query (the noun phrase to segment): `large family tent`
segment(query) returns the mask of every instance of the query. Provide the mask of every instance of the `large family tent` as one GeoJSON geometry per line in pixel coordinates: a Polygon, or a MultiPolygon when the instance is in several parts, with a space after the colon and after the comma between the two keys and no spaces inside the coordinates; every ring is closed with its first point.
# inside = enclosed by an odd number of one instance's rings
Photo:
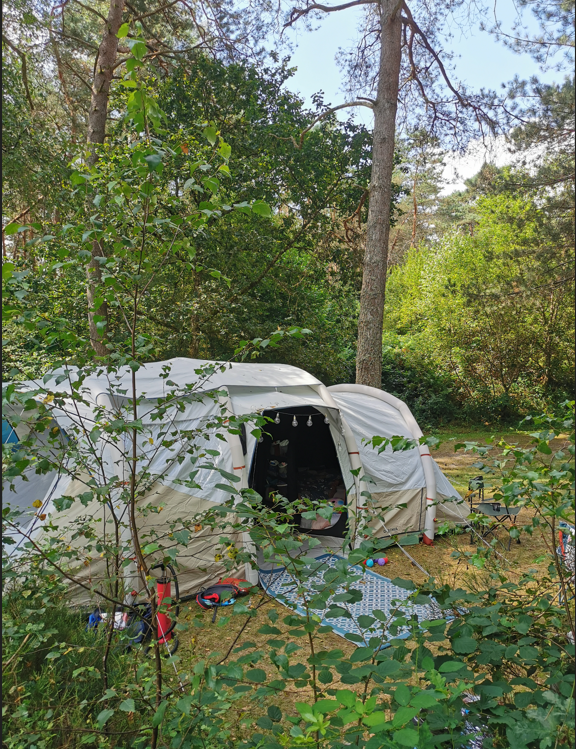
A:
{"type": "MultiPolygon", "coordinates": [[[[278,364],[208,362],[177,357],[169,361],[146,364],[137,371],[138,416],[147,438],[137,443],[139,459],[148,461],[148,471],[159,476],[141,502],[163,508],[160,513],[146,513],[138,520],[143,536],[151,526],[168,529],[175,519],[189,517],[229,500],[219,469],[240,478],[237,488],[253,487],[265,500],[276,492],[293,502],[299,497],[334,500],[333,520],[296,518],[302,532],[321,538],[325,545],[334,548],[342,541],[350,517],[370,513],[368,520],[379,536],[418,532],[425,543],[433,543],[435,524],[442,519],[463,522],[457,502],[461,499],[432,458],[426,445],[395,452],[389,447],[380,453],[365,442],[374,436],[418,439],[423,435],[406,404],[377,388],[349,384],[327,387],[310,374],[293,366],[278,364]],[[198,434],[203,447],[212,451],[213,467],[202,468],[194,479],[201,489],[185,485],[192,466],[186,461],[175,460],[169,450],[157,449],[155,437],[164,425],[150,418],[156,404],[176,392],[184,403],[172,419],[181,432],[198,434]],[[239,416],[258,413],[270,418],[259,440],[249,428],[220,440],[212,423],[224,406],[227,413],[239,416]]],[[[75,370],[53,372],[55,379],[44,386],[34,382],[16,383],[16,394],[21,404],[24,396],[41,401],[44,389],[65,395],[51,414],[63,445],[80,422],[91,435],[97,413],[100,422],[116,418],[119,405],[127,403],[132,386],[132,370],[125,368],[113,374],[105,372],[82,380],[82,402],[69,398],[76,374],[75,370]]],[[[86,482],[63,463],[61,469],[39,476],[31,465],[25,478],[16,480],[15,493],[5,492],[5,501],[18,508],[26,535],[40,541],[44,530],[39,516],[47,516],[71,539],[75,524],[91,515],[106,534],[107,504],[74,502],[68,509],[57,511],[55,503],[62,496],[78,496],[86,491],[86,482]],[[40,509],[31,508],[35,499],[43,503],[40,509]]],[[[225,570],[215,559],[219,538],[200,526],[178,558],[181,593],[192,591],[215,580],[225,570]]],[[[99,443],[105,480],[127,471],[126,456],[132,449],[128,435],[124,451],[109,445],[103,433],[99,443]]],[[[30,427],[21,405],[12,404],[5,410],[6,428],[2,432],[15,448],[30,427]]],[[[92,586],[105,576],[105,561],[92,554],[77,571],[77,578],[92,586]]],[[[73,597],[78,603],[87,600],[87,591],[77,587],[73,597]]],[[[250,543],[248,534],[238,534],[233,540],[239,545],[250,543]]],[[[16,536],[13,553],[17,554],[23,539],[16,536]]],[[[69,541],[81,551],[81,540],[69,541]]]]}

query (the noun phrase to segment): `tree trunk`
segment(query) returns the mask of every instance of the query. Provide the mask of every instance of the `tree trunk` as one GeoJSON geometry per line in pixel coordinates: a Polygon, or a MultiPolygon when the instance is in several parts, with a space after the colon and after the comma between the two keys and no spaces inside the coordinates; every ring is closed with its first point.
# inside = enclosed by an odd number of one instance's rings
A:
{"type": "Polygon", "coordinates": [[[381,388],[383,313],[384,309],[392,188],[392,177],[394,166],[395,127],[402,51],[401,46],[402,23],[398,10],[399,3],[392,0],[382,0],[381,45],[379,76],[376,102],[374,108],[374,126],[371,176],[366,247],[364,260],[358,332],[356,383],[381,388]]]}
{"type": "MultiPolygon", "coordinates": [[[[119,40],[116,35],[121,25],[125,0],[110,0],[110,4],[106,28],[99,48],[92,88],[88,127],[88,144],[103,144],[105,140],[109,93],[116,60],[119,40]]],[[[94,241],[92,247],[92,258],[87,267],[87,291],[89,334],[92,347],[98,356],[108,356],[106,342],[108,337],[109,317],[107,305],[105,301],[95,309],[93,304],[98,297],[98,289],[102,281],[101,267],[98,258],[104,255],[99,241],[94,241]],[[101,331],[97,330],[95,315],[103,318],[105,323],[101,331]]],[[[97,161],[97,150],[93,147],[87,162],[92,165],[97,161]]]]}
{"type": "Polygon", "coordinates": [[[412,227],[411,248],[415,247],[416,243],[417,223],[418,213],[417,192],[416,194],[417,186],[417,171],[414,176],[413,183],[413,218],[412,227]]]}

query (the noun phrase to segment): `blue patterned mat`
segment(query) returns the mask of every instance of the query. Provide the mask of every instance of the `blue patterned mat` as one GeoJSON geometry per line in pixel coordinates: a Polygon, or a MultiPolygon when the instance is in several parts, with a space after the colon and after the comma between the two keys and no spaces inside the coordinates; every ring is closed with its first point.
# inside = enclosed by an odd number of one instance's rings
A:
{"type": "MultiPolygon", "coordinates": [[[[388,618],[399,605],[393,601],[404,600],[410,595],[409,591],[393,584],[391,580],[361,566],[352,566],[350,570],[360,576],[350,587],[362,592],[363,596],[361,601],[353,604],[340,602],[332,604],[347,609],[352,618],[344,617],[324,619],[324,615],[330,607],[332,596],[323,610],[313,610],[322,620],[322,624],[331,626],[334,632],[348,640],[347,635],[359,636],[363,638],[362,646],[371,636],[358,624],[358,618],[362,615],[371,615],[374,610],[381,610],[388,618]]],[[[285,568],[268,571],[260,570],[260,582],[266,591],[285,605],[301,615],[305,615],[304,601],[311,601],[318,592],[313,586],[322,585],[325,571],[334,567],[341,557],[331,554],[326,554],[316,558],[316,563],[322,563],[322,567],[306,581],[306,590],[299,595],[294,579],[285,568]]],[[[435,612],[433,604],[429,605],[406,604],[400,608],[401,614],[416,615],[419,621],[440,617],[440,612],[435,612]]],[[[390,639],[409,636],[407,628],[403,628],[396,635],[390,635],[390,639]]],[[[345,592],[344,585],[335,590],[334,595],[345,592]]]]}

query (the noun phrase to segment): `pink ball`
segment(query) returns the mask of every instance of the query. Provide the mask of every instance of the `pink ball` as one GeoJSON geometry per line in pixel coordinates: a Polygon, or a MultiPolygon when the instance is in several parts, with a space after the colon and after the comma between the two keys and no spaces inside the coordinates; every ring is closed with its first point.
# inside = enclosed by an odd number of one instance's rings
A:
{"type": "Polygon", "coordinates": [[[380,566],[384,566],[387,562],[388,561],[387,558],[378,558],[377,560],[377,564],[380,566]]]}

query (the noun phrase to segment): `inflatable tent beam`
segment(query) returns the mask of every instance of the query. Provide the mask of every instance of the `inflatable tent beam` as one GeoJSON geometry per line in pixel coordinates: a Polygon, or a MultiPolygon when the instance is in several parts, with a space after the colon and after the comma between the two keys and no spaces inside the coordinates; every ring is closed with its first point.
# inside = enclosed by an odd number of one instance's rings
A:
{"type": "MultiPolygon", "coordinates": [[[[349,457],[352,470],[357,470],[358,474],[354,476],[354,482],[356,490],[356,510],[362,510],[364,503],[364,493],[366,490],[366,483],[361,479],[361,474],[363,467],[360,457],[358,445],[351,429],[343,417],[338,406],[334,400],[328,389],[324,384],[310,386],[319,394],[326,406],[337,411],[340,415],[345,442],[349,457]]],[[[360,542],[360,538],[356,538],[356,543],[360,542]]]]}
{"type": "MultiPolygon", "coordinates": [[[[411,411],[404,402],[392,395],[373,387],[357,384],[342,384],[330,386],[327,390],[331,392],[342,392],[359,393],[376,398],[390,405],[399,411],[414,440],[419,440],[423,434],[411,411]]],[[[427,504],[426,511],[425,528],[422,541],[428,545],[433,545],[435,530],[435,510],[437,495],[433,461],[428,446],[420,444],[419,449],[425,477],[427,504]]]]}

